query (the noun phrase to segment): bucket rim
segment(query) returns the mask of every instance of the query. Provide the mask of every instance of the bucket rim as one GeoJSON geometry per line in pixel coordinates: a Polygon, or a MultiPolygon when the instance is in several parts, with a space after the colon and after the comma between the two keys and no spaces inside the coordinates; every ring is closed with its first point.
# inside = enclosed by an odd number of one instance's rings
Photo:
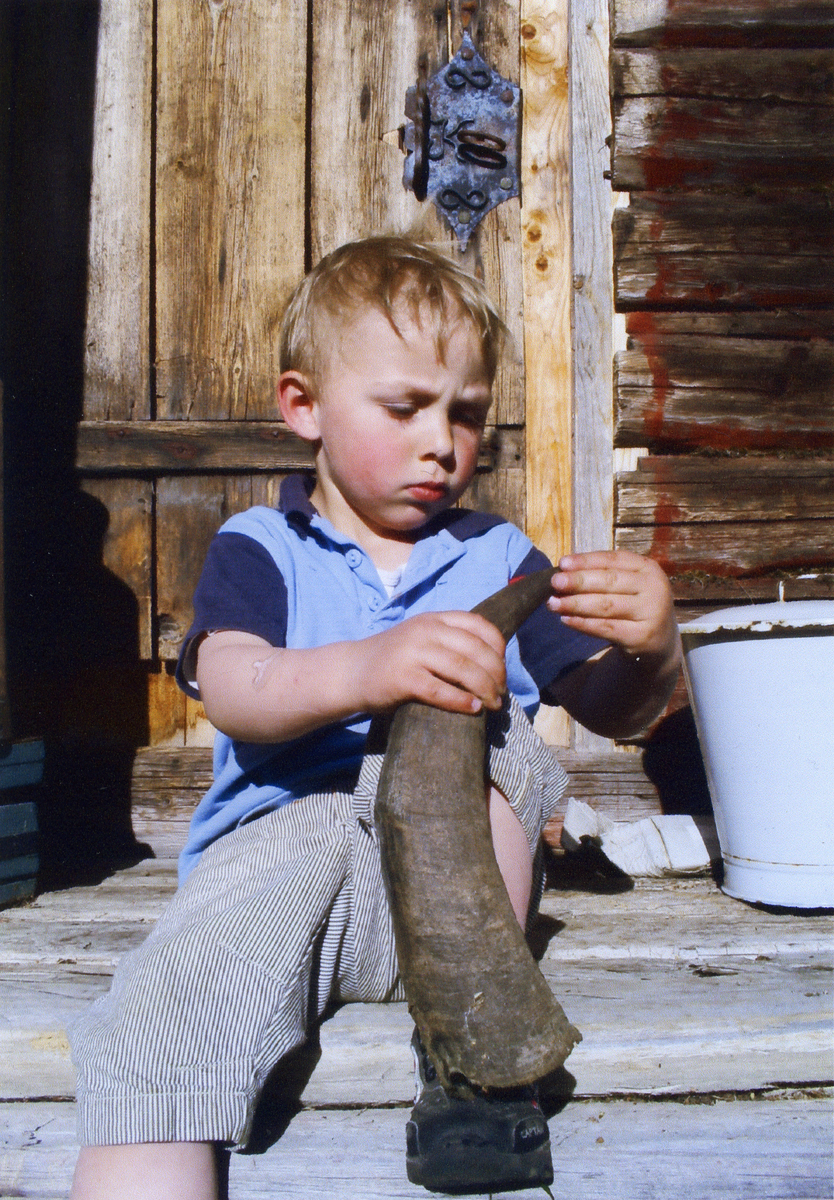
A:
{"type": "Polygon", "coordinates": [[[764,633],[774,630],[796,628],[807,629],[817,627],[821,629],[834,631],[834,600],[801,600],[769,602],[722,609],[680,624],[681,636],[714,633],[725,630],[764,633]]]}

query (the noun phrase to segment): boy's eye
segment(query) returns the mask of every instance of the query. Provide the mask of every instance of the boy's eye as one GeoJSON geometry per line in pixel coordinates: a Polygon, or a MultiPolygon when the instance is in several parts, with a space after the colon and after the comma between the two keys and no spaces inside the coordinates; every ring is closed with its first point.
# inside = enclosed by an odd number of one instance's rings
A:
{"type": "Polygon", "coordinates": [[[412,416],[416,410],[415,406],[410,404],[388,404],[385,407],[389,415],[398,419],[406,419],[412,416]]]}
{"type": "Polygon", "coordinates": [[[459,408],[455,409],[452,415],[452,419],[457,423],[473,429],[482,430],[486,422],[487,410],[479,406],[475,407],[462,406],[459,408]]]}

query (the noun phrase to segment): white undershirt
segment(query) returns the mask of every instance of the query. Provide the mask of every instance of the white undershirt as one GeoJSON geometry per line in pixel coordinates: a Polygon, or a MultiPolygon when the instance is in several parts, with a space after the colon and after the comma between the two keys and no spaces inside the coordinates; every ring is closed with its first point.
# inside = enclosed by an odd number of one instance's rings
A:
{"type": "Polygon", "coordinates": [[[401,581],[405,568],[404,564],[399,567],[392,570],[387,570],[377,567],[377,572],[389,598],[392,598],[401,581]]]}

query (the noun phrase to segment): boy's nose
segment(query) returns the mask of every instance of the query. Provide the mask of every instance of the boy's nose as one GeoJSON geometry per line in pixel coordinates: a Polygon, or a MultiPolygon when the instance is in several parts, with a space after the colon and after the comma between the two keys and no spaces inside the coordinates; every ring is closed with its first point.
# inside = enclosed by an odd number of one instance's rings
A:
{"type": "Polygon", "coordinates": [[[425,445],[427,455],[439,460],[449,458],[454,455],[454,438],[451,424],[446,414],[434,413],[429,420],[425,445]]]}

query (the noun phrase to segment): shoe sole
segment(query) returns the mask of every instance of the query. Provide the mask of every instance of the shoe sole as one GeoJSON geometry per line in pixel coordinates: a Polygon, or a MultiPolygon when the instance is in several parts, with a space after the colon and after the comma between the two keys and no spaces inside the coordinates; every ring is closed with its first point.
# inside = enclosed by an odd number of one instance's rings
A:
{"type": "Polygon", "coordinates": [[[554,1176],[549,1135],[542,1138],[540,1129],[530,1130],[531,1149],[524,1149],[523,1143],[514,1149],[501,1150],[492,1145],[485,1145],[481,1138],[439,1139],[420,1153],[419,1132],[415,1123],[410,1121],[406,1128],[407,1153],[406,1168],[409,1181],[430,1190],[460,1195],[505,1190],[516,1190],[552,1184],[554,1176]]]}

